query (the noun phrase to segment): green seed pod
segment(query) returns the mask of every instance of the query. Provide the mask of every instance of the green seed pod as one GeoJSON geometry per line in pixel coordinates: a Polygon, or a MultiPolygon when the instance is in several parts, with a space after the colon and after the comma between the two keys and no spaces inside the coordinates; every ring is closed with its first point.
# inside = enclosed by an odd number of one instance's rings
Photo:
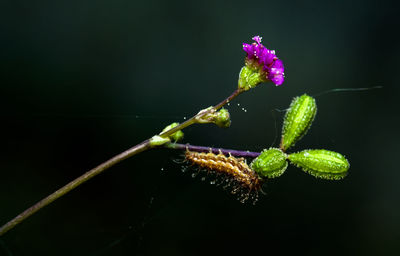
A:
{"type": "Polygon", "coordinates": [[[315,99],[305,94],[301,96],[294,98],[285,116],[283,126],[282,133],[282,137],[280,147],[285,152],[289,147],[293,146],[296,142],[304,136],[311,125],[313,121],[316,114],[317,109],[315,99]]]}
{"type": "Polygon", "coordinates": [[[324,179],[334,180],[338,180],[344,178],[347,174],[350,164],[344,156],[339,153],[331,151],[325,150],[305,150],[300,152],[291,154],[288,157],[289,160],[298,167],[302,168],[306,172],[316,177],[324,179]]]}
{"type": "Polygon", "coordinates": [[[288,164],[286,160],[286,155],[279,149],[275,148],[271,148],[264,151],[256,158],[251,162],[251,167],[258,175],[262,177],[273,178],[281,176],[287,168],[288,164]]]}
{"type": "Polygon", "coordinates": [[[230,115],[228,110],[224,108],[222,108],[216,113],[215,124],[219,127],[223,128],[227,128],[230,127],[231,121],[230,119],[230,115]]]}

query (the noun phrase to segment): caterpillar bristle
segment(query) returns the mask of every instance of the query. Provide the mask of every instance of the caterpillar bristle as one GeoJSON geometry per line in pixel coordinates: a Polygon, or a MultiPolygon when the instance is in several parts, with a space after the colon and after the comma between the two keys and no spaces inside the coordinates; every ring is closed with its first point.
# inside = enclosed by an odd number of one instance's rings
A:
{"type": "MultiPolygon", "coordinates": [[[[187,150],[185,154],[185,159],[193,165],[197,165],[207,176],[213,176],[213,177],[209,184],[214,184],[217,186],[222,186],[225,191],[229,189],[231,194],[238,195],[238,200],[243,203],[250,201],[252,201],[254,205],[258,200],[258,190],[259,192],[264,181],[246,164],[246,159],[233,157],[232,155],[226,156],[220,151],[218,155],[211,152],[205,153],[194,152],[187,150]]],[[[195,177],[198,175],[193,173],[191,177],[195,177]]],[[[204,176],[201,180],[205,180],[204,176]]]]}

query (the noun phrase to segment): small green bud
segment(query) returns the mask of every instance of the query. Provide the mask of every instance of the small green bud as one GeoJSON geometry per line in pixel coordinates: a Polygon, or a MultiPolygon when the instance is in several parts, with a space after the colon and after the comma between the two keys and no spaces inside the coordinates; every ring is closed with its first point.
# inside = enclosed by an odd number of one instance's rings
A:
{"type": "Polygon", "coordinates": [[[339,153],[331,151],[325,150],[305,150],[300,152],[291,154],[287,157],[291,162],[305,171],[314,176],[319,178],[333,180],[338,180],[344,178],[347,174],[350,164],[344,156],[339,153]]]}
{"type": "Polygon", "coordinates": [[[173,133],[170,137],[174,142],[176,142],[182,140],[184,136],[184,133],[180,130],[176,131],[178,132],[173,133]]]}
{"type": "Polygon", "coordinates": [[[171,141],[170,140],[169,138],[164,138],[158,135],[153,136],[150,140],[149,143],[151,147],[160,146],[171,141]]]}
{"type": "Polygon", "coordinates": [[[215,116],[216,111],[213,106],[211,106],[205,109],[200,110],[197,115],[196,114],[195,121],[198,123],[210,123],[214,122],[215,116]]]}
{"type": "MultiPolygon", "coordinates": [[[[184,135],[184,133],[180,130],[177,131],[169,136],[170,139],[176,142],[183,139],[184,135]]],[[[165,127],[161,133],[165,132],[179,125],[179,123],[175,122],[165,127]]]]}
{"type": "Polygon", "coordinates": [[[262,177],[273,178],[281,176],[287,168],[288,164],[285,153],[281,150],[276,148],[271,148],[264,151],[256,158],[251,162],[251,167],[258,175],[262,177]]]}
{"type": "Polygon", "coordinates": [[[217,112],[213,106],[207,108],[200,111],[195,119],[197,123],[214,123],[218,126],[224,128],[228,128],[231,124],[229,111],[223,108],[217,112]]]}
{"type": "Polygon", "coordinates": [[[215,124],[219,127],[223,128],[227,128],[230,127],[231,123],[229,111],[227,109],[223,108],[216,113],[215,124]]]}
{"type": "Polygon", "coordinates": [[[316,114],[317,108],[315,101],[315,99],[305,94],[301,96],[294,98],[285,116],[283,126],[282,133],[282,137],[280,147],[283,151],[285,151],[303,137],[311,126],[316,114]]]}
{"type": "Polygon", "coordinates": [[[258,69],[252,68],[246,65],[247,66],[243,66],[239,74],[238,87],[238,88],[243,90],[246,91],[256,86],[260,83],[266,81],[264,77],[261,74],[258,69]]]}

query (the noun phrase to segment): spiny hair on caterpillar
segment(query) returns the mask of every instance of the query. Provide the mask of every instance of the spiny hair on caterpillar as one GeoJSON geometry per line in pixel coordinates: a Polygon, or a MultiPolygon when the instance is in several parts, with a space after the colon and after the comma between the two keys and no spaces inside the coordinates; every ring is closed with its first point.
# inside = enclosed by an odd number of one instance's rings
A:
{"type": "MultiPolygon", "coordinates": [[[[204,173],[208,176],[213,176],[210,183],[219,186],[221,185],[224,189],[230,189],[232,194],[237,194],[239,200],[243,203],[250,199],[254,204],[258,199],[258,191],[262,192],[261,188],[263,184],[263,180],[248,166],[244,158],[236,158],[231,155],[227,156],[221,153],[215,154],[210,151],[209,153],[202,153],[186,150],[185,155],[185,160],[191,164],[190,166],[197,166],[197,172],[192,173],[192,177],[196,177],[199,173],[204,173]]],[[[187,170],[187,166],[182,170],[187,170]]],[[[206,177],[202,177],[203,182],[206,177]]]]}

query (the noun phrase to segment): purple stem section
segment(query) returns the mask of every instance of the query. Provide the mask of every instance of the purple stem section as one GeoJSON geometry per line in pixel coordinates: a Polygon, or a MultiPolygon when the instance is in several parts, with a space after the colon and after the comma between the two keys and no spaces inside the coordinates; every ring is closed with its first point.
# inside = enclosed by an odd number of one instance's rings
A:
{"type": "Polygon", "coordinates": [[[228,155],[230,154],[235,157],[242,157],[255,158],[259,156],[261,154],[258,152],[242,151],[230,149],[216,148],[210,147],[198,146],[187,144],[169,143],[165,145],[167,146],[166,147],[173,149],[186,150],[186,149],[191,151],[198,152],[204,152],[206,153],[211,151],[212,153],[217,154],[221,151],[224,155],[228,155]]]}

